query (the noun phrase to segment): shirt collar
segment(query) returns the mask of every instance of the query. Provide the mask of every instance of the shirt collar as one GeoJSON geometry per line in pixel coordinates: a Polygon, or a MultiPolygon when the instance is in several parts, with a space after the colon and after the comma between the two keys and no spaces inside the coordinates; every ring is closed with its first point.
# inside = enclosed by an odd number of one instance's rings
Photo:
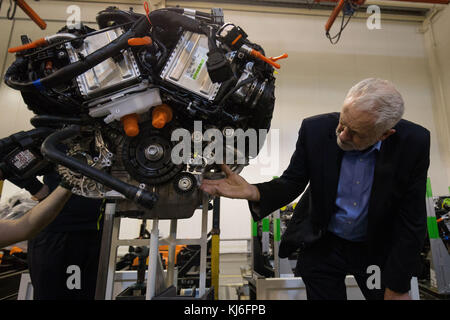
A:
{"type": "Polygon", "coordinates": [[[382,141],[381,140],[379,141],[373,145],[370,149],[369,149],[363,154],[369,154],[375,151],[375,150],[380,151],[382,141]]]}
{"type": "Polygon", "coordinates": [[[370,150],[377,149],[379,152],[381,147],[382,142],[380,139],[378,142],[374,144],[372,149],[370,150]]]}
{"type": "Polygon", "coordinates": [[[367,155],[375,151],[375,150],[380,151],[381,146],[382,142],[381,140],[380,140],[365,151],[364,152],[356,150],[352,151],[346,151],[352,154],[362,154],[367,155]]]}

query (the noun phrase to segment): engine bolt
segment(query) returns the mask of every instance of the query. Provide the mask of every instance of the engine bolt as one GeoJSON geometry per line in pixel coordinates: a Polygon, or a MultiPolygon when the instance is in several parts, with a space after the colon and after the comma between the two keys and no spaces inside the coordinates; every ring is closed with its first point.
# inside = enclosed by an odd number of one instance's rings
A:
{"type": "Polygon", "coordinates": [[[145,149],[144,153],[145,157],[149,160],[154,161],[160,160],[163,156],[164,154],[164,150],[162,146],[158,144],[152,144],[145,149]]]}
{"type": "Polygon", "coordinates": [[[184,177],[179,180],[178,185],[179,189],[185,191],[189,190],[191,188],[193,184],[192,180],[188,177],[184,177]]]}

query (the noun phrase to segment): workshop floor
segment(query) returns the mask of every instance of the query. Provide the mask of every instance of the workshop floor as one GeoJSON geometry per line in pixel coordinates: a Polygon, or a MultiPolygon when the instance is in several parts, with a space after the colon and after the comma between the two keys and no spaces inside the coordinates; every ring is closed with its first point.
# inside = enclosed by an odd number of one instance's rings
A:
{"type": "MultiPolygon", "coordinates": [[[[251,266],[250,254],[244,253],[222,253],[220,257],[219,292],[219,300],[249,300],[247,282],[243,279],[242,274],[249,274],[251,266]]],[[[450,295],[438,295],[429,290],[425,284],[421,282],[420,287],[420,300],[450,300],[450,295]]]]}
{"type": "MultiPolygon", "coordinates": [[[[238,290],[242,290],[246,282],[242,277],[242,270],[245,275],[245,270],[250,270],[250,254],[244,253],[224,253],[220,255],[219,292],[219,300],[239,300],[238,290]]],[[[248,299],[248,296],[239,295],[241,300],[248,299]]]]}

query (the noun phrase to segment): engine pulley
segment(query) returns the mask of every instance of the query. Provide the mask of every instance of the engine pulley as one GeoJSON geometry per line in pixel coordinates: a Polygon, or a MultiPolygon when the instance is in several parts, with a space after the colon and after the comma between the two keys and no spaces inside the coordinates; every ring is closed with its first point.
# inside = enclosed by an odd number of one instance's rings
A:
{"type": "Polygon", "coordinates": [[[182,170],[183,166],[174,164],[171,160],[172,143],[170,140],[170,130],[167,128],[161,129],[156,129],[149,123],[144,123],[141,127],[140,133],[135,137],[127,137],[124,142],[122,150],[122,159],[123,163],[132,177],[138,181],[152,185],[165,183],[171,179],[182,170]]]}

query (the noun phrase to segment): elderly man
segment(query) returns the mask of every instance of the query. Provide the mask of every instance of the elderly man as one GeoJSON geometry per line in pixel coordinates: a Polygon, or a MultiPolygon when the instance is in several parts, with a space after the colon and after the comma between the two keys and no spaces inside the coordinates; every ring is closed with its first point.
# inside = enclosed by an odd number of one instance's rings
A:
{"type": "Polygon", "coordinates": [[[281,246],[286,255],[301,247],[295,275],[301,276],[306,286],[308,299],[346,299],[345,278],[347,274],[353,274],[366,299],[408,299],[411,278],[417,267],[426,232],[426,219],[425,198],[430,142],[429,131],[418,125],[402,119],[404,105],[401,95],[389,81],[371,78],[363,80],[350,89],[344,102],[341,113],[324,114],[304,119],[300,129],[295,151],[288,167],[280,178],[264,183],[252,185],[223,165],[227,178],[219,180],[204,180],[201,189],[210,194],[249,200],[250,211],[256,221],[294,200],[310,185],[301,200],[283,237],[281,246]]]}

